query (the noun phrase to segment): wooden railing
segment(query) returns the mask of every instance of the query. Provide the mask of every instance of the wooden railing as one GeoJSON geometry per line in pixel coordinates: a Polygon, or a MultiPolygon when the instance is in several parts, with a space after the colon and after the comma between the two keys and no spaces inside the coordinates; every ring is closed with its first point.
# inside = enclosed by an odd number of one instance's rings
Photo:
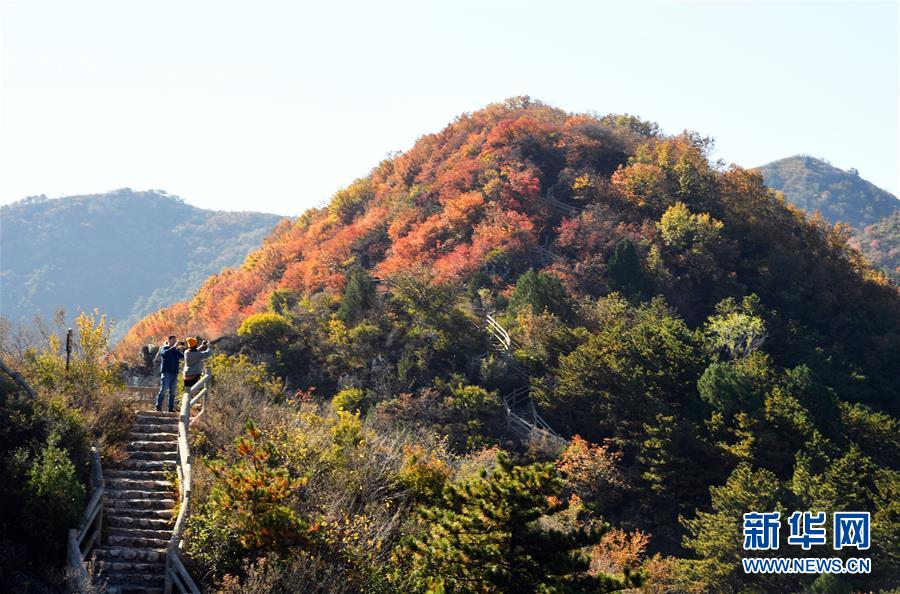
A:
{"type": "Polygon", "coordinates": [[[181,405],[178,422],[178,453],[176,468],[180,488],[179,503],[179,510],[166,555],[166,572],[164,590],[165,594],[171,594],[174,586],[180,592],[185,593],[200,594],[200,591],[182,562],[179,555],[183,532],[190,513],[192,497],[192,457],[189,444],[189,428],[206,412],[210,377],[206,372],[201,379],[187,392],[182,395],[181,405]],[[191,415],[192,407],[202,401],[202,409],[192,420],[191,415]]]}
{"type": "Polygon", "coordinates": [[[549,187],[544,197],[547,202],[553,207],[571,216],[576,215],[585,210],[583,206],[579,206],[568,204],[556,198],[555,194],[557,189],[562,183],[558,182],[549,187]]]}
{"type": "Polygon", "coordinates": [[[530,247],[529,250],[545,262],[552,263],[563,262],[564,260],[561,256],[552,252],[551,250],[544,246],[539,245],[530,247]]]}
{"type": "Polygon", "coordinates": [[[503,326],[490,314],[486,314],[484,318],[487,331],[494,337],[504,350],[512,349],[512,340],[510,336],[503,326]]]}
{"type": "Polygon", "coordinates": [[[72,591],[80,593],[90,590],[90,578],[84,562],[88,557],[94,545],[99,542],[102,530],[103,512],[103,498],[105,487],[99,453],[96,447],[91,447],[91,497],[86,508],[80,528],[70,530],[68,535],[67,556],[67,571],[72,591]]]}
{"type": "MultiPolygon", "coordinates": [[[[503,400],[510,429],[529,438],[535,438],[548,443],[555,447],[564,447],[565,441],[539,414],[530,395],[530,386],[524,384],[503,395],[503,400]]],[[[485,329],[494,340],[496,344],[496,350],[503,356],[508,369],[523,379],[529,381],[531,374],[527,368],[516,360],[513,353],[514,349],[521,347],[496,318],[492,315],[479,310],[479,315],[483,316],[485,329]]]]}

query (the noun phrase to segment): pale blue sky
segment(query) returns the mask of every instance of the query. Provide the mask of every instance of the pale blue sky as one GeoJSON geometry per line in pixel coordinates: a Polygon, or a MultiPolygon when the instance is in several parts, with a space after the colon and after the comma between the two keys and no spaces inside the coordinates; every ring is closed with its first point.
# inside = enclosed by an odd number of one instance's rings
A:
{"type": "Polygon", "coordinates": [[[419,4],[181,3],[3,3],[0,17],[0,203],[38,194],[53,196],[106,191],[121,187],[165,190],[201,207],[235,210],[250,209],[294,215],[323,202],[338,188],[365,174],[390,151],[408,149],[420,135],[438,131],[459,114],[514,95],[526,94],[568,111],[629,112],[658,122],[668,134],[691,129],[716,138],[717,157],[749,167],[801,152],[824,158],[841,168],[857,167],[863,177],[898,194],[898,3],[496,3],[419,4]]]}

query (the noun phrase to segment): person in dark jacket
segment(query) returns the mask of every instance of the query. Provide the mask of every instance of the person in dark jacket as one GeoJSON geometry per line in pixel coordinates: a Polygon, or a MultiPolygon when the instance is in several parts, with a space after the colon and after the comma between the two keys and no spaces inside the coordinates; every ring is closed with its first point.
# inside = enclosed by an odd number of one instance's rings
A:
{"type": "Polygon", "coordinates": [[[167,343],[161,346],[156,357],[161,360],[161,383],[160,390],[157,397],[155,409],[160,412],[165,391],[169,391],[168,406],[168,412],[174,412],[174,404],[177,387],[179,372],[179,363],[184,357],[183,349],[185,345],[181,342],[176,342],[177,338],[173,335],[168,337],[167,343]]]}

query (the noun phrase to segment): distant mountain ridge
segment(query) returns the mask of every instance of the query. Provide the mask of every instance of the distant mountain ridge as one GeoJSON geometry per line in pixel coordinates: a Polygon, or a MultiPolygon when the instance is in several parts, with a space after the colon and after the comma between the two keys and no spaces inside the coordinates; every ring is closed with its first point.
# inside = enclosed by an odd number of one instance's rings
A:
{"type": "Polygon", "coordinates": [[[113,192],[60,198],[32,197],[4,206],[0,210],[0,280],[2,284],[0,314],[14,321],[29,320],[36,314],[48,317],[60,306],[72,314],[76,309],[91,310],[96,308],[116,321],[116,336],[145,315],[189,296],[211,275],[226,267],[240,264],[251,250],[256,248],[281,217],[267,213],[214,211],[198,208],[162,191],[140,191],[124,188],[113,192]]]}
{"type": "Polygon", "coordinates": [[[900,208],[900,201],[897,197],[860,177],[855,169],[846,170],[839,169],[820,159],[804,155],[795,155],[758,167],[767,185],[784,193],[789,202],[810,213],[818,211],[830,222],[844,222],[859,230],[888,216],[900,208]]]}
{"type": "Polygon", "coordinates": [[[804,155],[796,155],[768,163],[758,168],[768,186],[784,193],[786,201],[810,214],[818,211],[830,224],[841,222],[850,224],[854,231],[853,243],[870,261],[896,280],[900,279],[900,201],[897,197],[860,177],[856,169],[844,170],[835,167],[823,160],[804,155]]]}

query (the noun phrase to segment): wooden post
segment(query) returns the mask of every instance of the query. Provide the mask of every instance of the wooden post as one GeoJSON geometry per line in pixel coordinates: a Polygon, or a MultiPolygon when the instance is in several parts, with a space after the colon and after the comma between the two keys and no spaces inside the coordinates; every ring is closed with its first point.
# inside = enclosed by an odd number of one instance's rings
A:
{"type": "Polygon", "coordinates": [[[68,372],[70,368],[70,363],[72,348],[72,342],[73,332],[72,328],[67,329],[66,342],[66,371],[68,372]]]}
{"type": "Polygon", "coordinates": [[[166,564],[164,586],[163,590],[164,594],[172,594],[173,586],[172,573],[173,569],[172,567],[171,552],[167,550],[166,559],[166,564]]]}
{"type": "MultiPolygon", "coordinates": [[[[78,565],[76,565],[76,553],[73,547],[73,543],[77,542],[77,530],[71,528],[68,533],[67,544],[66,564],[67,572],[67,576],[70,588],[76,593],[81,591],[81,584],[79,584],[79,576],[78,565]]],[[[80,558],[77,563],[80,565],[80,558]]]]}

